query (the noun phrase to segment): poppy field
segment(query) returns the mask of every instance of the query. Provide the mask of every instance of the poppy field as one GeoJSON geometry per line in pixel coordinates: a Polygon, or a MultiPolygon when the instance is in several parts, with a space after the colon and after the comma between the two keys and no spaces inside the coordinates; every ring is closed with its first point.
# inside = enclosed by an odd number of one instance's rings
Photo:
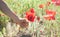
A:
{"type": "Polygon", "coordinates": [[[19,17],[20,18],[26,18],[29,22],[29,24],[28,25],[24,25],[25,27],[26,28],[21,27],[19,27],[21,26],[16,23],[13,23],[12,19],[10,18],[1,11],[0,12],[0,37],[60,37],[60,0],[4,0],[4,1],[7,5],[13,12],[13,13],[19,17]]]}

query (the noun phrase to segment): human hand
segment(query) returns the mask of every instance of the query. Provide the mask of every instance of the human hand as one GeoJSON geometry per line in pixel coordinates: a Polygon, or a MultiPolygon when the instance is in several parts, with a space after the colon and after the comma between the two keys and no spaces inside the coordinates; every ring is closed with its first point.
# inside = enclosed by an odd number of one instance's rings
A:
{"type": "Polygon", "coordinates": [[[22,28],[27,28],[29,23],[25,18],[20,19],[20,22],[19,23],[22,28]]]}

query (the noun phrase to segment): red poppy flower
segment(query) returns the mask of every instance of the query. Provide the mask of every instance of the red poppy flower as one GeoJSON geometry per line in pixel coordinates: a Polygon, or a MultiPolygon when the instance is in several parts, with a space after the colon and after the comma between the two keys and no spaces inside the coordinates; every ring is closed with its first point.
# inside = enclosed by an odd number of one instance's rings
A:
{"type": "Polygon", "coordinates": [[[60,6],[60,0],[52,0],[52,3],[56,5],[56,6],[60,6]]]}
{"type": "Polygon", "coordinates": [[[55,16],[51,15],[46,15],[43,17],[47,20],[55,20],[55,16]]]}
{"type": "Polygon", "coordinates": [[[44,6],[45,5],[41,4],[40,3],[39,8],[43,8],[44,6]]]}
{"type": "Polygon", "coordinates": [[[57,5],[55,6],[60,6],[60,0],[58,2],[57,0],[55,4],[57,5]]]}
{"type": "Polygon", "coordinates": [[[35,12],[33,8],[31,8],[30,11],[26,12],[26,16],[27,20],[32,21],[30,22],[34,22],[35,16],[35,12]]]}
{"type": "Polygon", "coordinates": [[[29,22],[34,22],[35,16],[36,15],[32,13],[28,13],[30,14],[26,15],[27,20],[31,21],[29,22]]]}
{"type": "Polygon", "coordinates": [[[52,15],[55,16],[56,14],[56,12],[51,10],[46,10],[46,14],[48,15],[52,15]]]}

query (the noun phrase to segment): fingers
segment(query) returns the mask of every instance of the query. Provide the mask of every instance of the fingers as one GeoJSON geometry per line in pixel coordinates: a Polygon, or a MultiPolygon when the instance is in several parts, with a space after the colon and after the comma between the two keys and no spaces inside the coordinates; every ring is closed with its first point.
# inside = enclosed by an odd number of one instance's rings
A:
{"type": "Polygon", "coordinates": [[[29,22],[24,18],[25,19],[20,19],[20,25],[23,29],[24,28],[28,27],[29,22]]]}
{"type": "Polygon", "coordinates": [[[25,18],[20,18],[20,20],[24,20],[28,22],[30,22],[25,18]]]}

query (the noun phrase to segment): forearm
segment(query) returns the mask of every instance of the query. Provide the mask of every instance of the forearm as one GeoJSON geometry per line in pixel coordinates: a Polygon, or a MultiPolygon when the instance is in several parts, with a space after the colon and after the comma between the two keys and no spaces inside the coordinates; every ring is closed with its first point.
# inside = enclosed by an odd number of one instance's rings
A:
{"type": "Polygon", "coordinates": [[[8,7],[3,1],[0,1],[0,5],[1,11],[12,19],[13,19],[14,23],[15,22],[19,21],[19,19],[8,7]]]}

